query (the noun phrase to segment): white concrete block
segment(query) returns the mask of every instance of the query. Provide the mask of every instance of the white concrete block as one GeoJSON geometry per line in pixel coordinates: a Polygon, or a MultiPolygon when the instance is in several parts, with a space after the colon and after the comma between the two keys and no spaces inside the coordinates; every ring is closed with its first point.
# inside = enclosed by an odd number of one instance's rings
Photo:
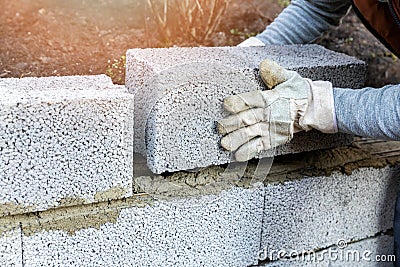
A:
{"type": "Polygon", "coordinates": [[[335,173],[328,177],[308,177],[298,180],[289,181],[282,184],[269,185],[265,187],[265,204],[261,248],[271,250],[290,249],[305,250],[313,250],[328,247],[341,239],[348,240],[358,240],[373,236],[378,233],[385,231],[393,227],[394,206],[397,194],[400,188],[400,166],[395,167],[375,168],[362,168],[355,171],[350,175],[335,173]]]}
{"type": "MultiPolygon", "coordinates": [[[[95,204],[62,208],[19,216],[22,227],[24,250],[23,258],[26,266],[45,266],[49,265],[66,266],[74,265],[105,266],[247,266],[259,264],[258,260],[263,258],[263,251],[279,250],[318,251],[329,248],[341,239],[349,243],[370,238],[392,227],[394,203],[399,184],[400,167],[365,167],[354,170],[350,176],[336,172],[332,175],[296,178],[285,178],[290,174],[300,175],[299,168],[309,161],[305,156],[301,160],[295,165],[281,163],[273,166],[270,175],[262,187],[250,188],[232,187],[235,183],[246,185],[256,166],[249,166],[245,177],[239,176],[226,181],[235,170],[228,174],[222,167],[209,168],[196,174],[183,172],[168,176],[142,177],[143,187],[149,187],[147,199],[150,205],[143,205],[137,196],[126,199],[95,204]],[[188,192],[164,192],[174,185],[176,190],[185,190],[188,192]],[[221,189],[229,184],[231,189],[221,189]],[[171,199],[168,193],[175,196],[171,199]],[[163,179],[168,183],[163,185],[163,179]]],[[[359,155],[354,152],[351,162],[341,158],[345,153],[331,153],[339,158],[328,157],[330,167],[349,165],[357,166],[357,161],[368,162],[367,153],[359,155]]]]}
{"type": "Polygon", "coordinates": [[[4,215],[49,209],[54,207],[72,205],[125,197],[131,195],[133,164],[133,96],[126,91],[124,87],[113,85],[110,78],[104,75],[96,76],[48,77],[39,78],[0,79],[0,216],[4,215]]]}
{"type": "Polygon", "coordinates": [[[18,224],[12,224],[8,223],[4,225],[0,218],[0,266],[5,267],[12,267],[10,266],[17,267],[22,266],[22,256],[23,258],[22,249],[22,242],[21,229],[18,224]]]}
{"type": "Polygon", "coordinates": [[[43,216],[31,225],[27,223],[23,225],[24,237],[24,265],[30,266],[136,266],[248,266],[257,263],[257,253],[259,248],[264,191],[260,188],[245,189],[241,188],[233,188],[218,195],[176,200],[170,202],[158,201],[144,207],[131,207],[120,209],[116,207],[110,207],[104,210],[92,210],[88,207],[86,213],[74,214],[73,207],[71,213],[66,211],[63,218],[55,222],[53,214],[48,213],[48,219],[43,216]],[[110,220],[95,228],[91,227],[79,229],[80,220],[85,219],[87,224],[100,218],[110,220]],[[76,224],[77,230],[72,234],[67,232],[62,225],[76,224]],[[36,232],[32,233],[32,226],[36,232]]]}
{"type": "MultiPolygon", "coordinates": [[[[316,45],[305,46],[273,46],[244,48],[236,47],[145,49],[132,49],[127,52],[127,75],[126,85],[129,91],[135,94],[135,151],[147,156],[148,165],[153,172],[158,173],[176,171],[223,164],[233,161],[231,154],[221,149],[219,143],[221,136],[216,133],[216,121],[228,114],[222,108],[222,100],[230,95],[264,88],[258,74],[258,64],[265,58],[273,59],[288,68],[298,71],[302,76],[317,80],[329,80],[336,86],[357,88],[362,86],[365,80],[366,68],[365,64],[357,59],[333,52],[316,45]]],[[[327,135],[314,132],[296,136],[292,143],[267,152],[259,156],[271,156],[345,145],[349,142],[349,135],[327,135]]]]}

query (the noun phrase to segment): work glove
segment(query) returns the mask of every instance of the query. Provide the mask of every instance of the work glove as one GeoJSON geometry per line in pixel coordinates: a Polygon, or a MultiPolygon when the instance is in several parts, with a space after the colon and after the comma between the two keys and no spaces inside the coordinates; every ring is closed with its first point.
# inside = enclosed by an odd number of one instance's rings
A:
{"type": "Polygon", "coordinates": [[[260,46],[265,46],[265,45],[262,41],[255,37],[251,37],[249,38],[237,45],[237,46],[241,47],[245,47],[260,46]]]}
{"type": "Polygon", "coordinates": [[[235,95],[225,98],[223,103],[224,109],[232,114],[218,121],[217,126],[218,132],[224,136],[221,140],[221,146],[229,151],[235,151],[235,157],[237,161],[246,161],[256,156],[261,152],[289,142],[293,138],[293,134],[300,131],[315,129],[325,133],[336,133],[337,129],[334,109],[332,83],[324,81],[313,81],[301,77],[297,72],[284,69],[275,62],[267,59],[260,63],[260,72],[261,78],[269,89],[264,91],[258,90],[235,95]]]}

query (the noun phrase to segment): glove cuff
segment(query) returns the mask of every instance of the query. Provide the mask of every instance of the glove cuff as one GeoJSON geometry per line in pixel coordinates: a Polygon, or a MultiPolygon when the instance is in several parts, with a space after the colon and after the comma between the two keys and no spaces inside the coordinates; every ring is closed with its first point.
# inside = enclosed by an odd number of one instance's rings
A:
{"type": "Polygon", "coordinates": [[[310,128],[316,129],[324,133],[337,133],[338,131],[337,123],[336,118],[334,106],[333,89],[331,83],[326,81],[312,81],[309,79],[305,79],[310,86],[309,97],[309,102],[306,110],[303,116],[299,119],[299,123],[300,127],[304,129],[310,128]]]}
{"type": "Polygon", "coordinates": [[[249,38],[237,45],[237,46],[241,47],[245,47],[260,46],[265,46],[265,45],[262,41],[255,37],[251,37],[249,38]]]}

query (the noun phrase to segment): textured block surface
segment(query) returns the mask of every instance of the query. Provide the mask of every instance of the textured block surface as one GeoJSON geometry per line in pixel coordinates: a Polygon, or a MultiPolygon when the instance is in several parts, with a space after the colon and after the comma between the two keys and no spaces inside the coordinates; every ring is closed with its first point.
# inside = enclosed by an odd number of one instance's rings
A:
{"type": "MultiPolygon", "coordinates": [[[[135,94],[135,123],[136,127],[135,144],[136,152],[146,155],[149,167],[155,173],[190,169],[222,164],[232,161],[231,154],[221,149],[219,145],[220,137],[215,130],[215,122],[226,115],[222,107],[222,100],[230,95],[264,88],[258,74],[258,63],[266,58],[273,59],[285,67],[299,72],[302,76],[317,80],[330,80],[335,86],[357,88],[363,86],[366,70],[365,64],[357,59],[333,52],[316,45],[300,46],[275,46],[242,48],[236,47],[202,48],[138,49],[127,50],[127,76],[126,85],[129,91],[135,94]]],[[[350,137],[342,135],[326,135],[316,132],[297,136],[291,144],[279,147],[275,150],[268,151],[260,156],[269,156],[306,151],[342,145],[348,143],[350,137]]]]}
{"type": "MultiPolygon", "coordinates": [[[[258,259],[263,260],[263,252],[275,250],[318,251],[332,246],[341,240],[352,242],[372,237],[381,232],[392,227],[394,195],[398,188],[398,168],[361,168],[349,176],[336,173],[328,177],[306,177],[289,182],[267,184],[262,188],[234,188],[223,191],[219,194],[194,198],[186,198],[170,201],[155,201],[148,205],[135,205],[126,200],[99,206],[77,207],[41,213],[22,221],[24,252],[24,263],[29,266],[64,265],[102,265],[111,266],[118,265],[141,266],[249,266],[258,264],[258,259]]],[[[365,247],[373,249],[381,243],[373,241],[365,247]]]]}
{"type": "Polygon", "coordinates": [[[328,247],[341,239],[350,240],[358,240],[373,236],[377,233],[393,228],[394,207],[397,194],[400,188],[400,167],[393,168],[387,167],[382,169],[370,168],[362,168],[354,171],[352,175],[347,175],[336,173],[328,177],[311,177],[287,182],[280,184],[265,186],[265,204],[261,247],[276,250],[284,249],[311,250],[328,247]]]}
{"type": "Polygon", "coordinates": [[[281,250],[312,251],[326,250],[342,240],[349,243],[372,238],[392,227],[395,197],[400,187],[400,168],[398,155],[390,154],[390,158],[382,157],[388,153],[386,146],[394,148],[390,152],[397,151],[395,144],[379,143],[380,151],[374,149],[370,140],[360,148],[351,147],[312,152],[276,158],[263,183],[257,178],[264,166],[251,162],[244,171],[241,166],[227,170],[221,166],[213,166],[197,172],[179,172],[171,174],[135,177],[135,181],[139,180],[146,194],[134,188],[135,195],[130,198],[86,205],[59,208],[22,215],[0,217],[1,232],[10,232],[9,225],[21,225],[24,265],[29,266],[66,266],[74,265],[97,266],[247,266],[256,265],[263,262],[263,251],[281,250]],[[336,170],[354,171],[348,175],[336,170]],[[320,174],[332,171],[332,175],[320,174]]]}
{"type": "Polygon", "coordinates": [[[8,224],[4,225],[0,218],[0,266],[8,267],[10,266],[17,267],[22,266],[22,241],[21,230],[18,224],[8,224]]]}
{"type": "Polygon", "coordinates": [[[342,243],[341,247],[334,246],[315,253],[316,254],[304,254],[300,256],[285,260],[281,260],[277,261],[258,265],[258,266],[271,267],[313,267],[311,266],[320,267],[346,267],[350,266],[355,267],[386,267],[393,266],[394,253],[393,250],[393,237],[386,235],[379,235],[379,236],[347,244],[347,242],[342,243]]]}
{"type": "Polygon", "coordinates": [[[27,223],[23,225],[24,261],[25,266],[78,266],[222,266],[249,266],[257,263],[257,252],[259,248],[263,199],[263,190],[255,188],[251,189],[235,188],[215,196],[206,196],[199,198],[177,200],[170,202],[157,202],[149,206],[124,208],[110,207],[104,210],[87,210],[80,214],[60,213],[66,219],[52,220],[53,216],[48,218],[44,216],[31,224],[27,223]],[[84,220],[90,224],[89,218],[93,222],[101,220],[101,224],[96,227],[81,229],[75,229],[72,234],[67,225],[72,224],[79,228],[79,221],[84,220]]]}
{"type": "Polygon", "coordinates": [[[49,209],[53,207],[78,204],[130,196],[133,167],[133,96],[122,87],[113,85],[110,78],[104,75],[96,76],[48,77],[41,78],[0,79],[0,216],[10,214],[49,209]]]}

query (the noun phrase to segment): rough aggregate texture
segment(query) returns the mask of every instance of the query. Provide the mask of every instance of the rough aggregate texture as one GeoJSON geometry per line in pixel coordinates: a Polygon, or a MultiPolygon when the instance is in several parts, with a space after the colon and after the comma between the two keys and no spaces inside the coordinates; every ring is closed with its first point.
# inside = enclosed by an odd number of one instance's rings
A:
{"type": "MultiPolygon", "coordinates": [[[[387,159],[387,143],[367,140],[351,147],[340,148],[275,157],[273,164],[265,169],[269,176],[258,179],[260,164],[253,160],[245,168],[236,163],[231,166],[214,166],[195,172],[180,172],[164,175],[145,175],[133,178],[140,179],[143,187],[149,193],[137,193],[129,198],[85,205],[65,207],[32,213],[0,217],[0,235],[7,234],[20,224],[22,232],[17,229],[15,237],[22,236],[23,256],[18,254],[27,266],[67,265],[108,266],[120,265],[143,266],[244,266],[257,265],[260,253],[264,248],[271,249],[320,250],[332,246],[340,239],[352,242],[371,238],[392,227],[394,199],[399,188],[399,156],[391,153],[387,159]]],[[[365,248],[374,251],[376,243],[366,243],[365,248]]],[[[392,152],[399,144],[391,141],[392,152]]],[[[8,253],[0,258],[10,257],[8,253]]]]}
{"type": "MultiPolygon", "coordinates": [[[[115,218],[115,209],[97,210],[97,216],[107,217],[109,213],[113,219],[96,227],[84,228],[71,234],[61,228],[48,230],[35,229],[36,233],[23,236],[24,250],[24,265],[29,266],[67,265],[96,266],[248,266],[257,263],[257,252],[259,248],[259,242],[264,194],[261,188],[244,189],[240,188],[234,188],[217,196],[204,196],[200,198],[185,199],[168,202],[159,201],[150,206],[123,208],[115,218]]],[[[65,222],[69,224],[82,219],[65,214],[65,222]]],[[[31,225],[23,225],[23,231],[30,231],[31,225]]],[[[61,227],[62,222],[57,222],[57,227],[61,227]]]]}
{"type": "MultiPolygon", "coordinates": [[[[299,72],[302,76],[315,80],[330,80],[334,86],[358,88],[364,84],[366,68],[364,63],[354,58],[333,52],[316,45],[275,46],[243,48],[235,47],[144,49],[132,49],[127,51],[127,68],[126,85],[129,91],[135,94],[135,151],[146,156],[149,167],[155,173],[177,171],[222,164],[233,161],[232,155],[219,146],[220,135],[216,133],[216,121],[228,114],[222,108],[222,100],[229,95],[265,88],[258,74],[258,63],[266,58],[273,59],[285,67],[299,72]]],[[[346,135],[328,135],[315,132],[299,134],[291,143],[266,152],[261,157],[300,152],[348,144],[350,137],[346,135]]]]}
{"type": "Polygon", "coordinates": [[[358,241],[351,243],[347,241],[342,244],[346,244],[344,248],[340,248],[336,246],[316,252],[314,257],[310,257],[306,255],[292,258],[290,259],[261,264],[256,266],[271,267],[340,267],[346,267],[350,266],[359,267],[386,267],[393,266],[393,260],[393,236],[387,235],[377,235],[379,236],[358,241]],[[381,261],[381,259],[386,259],[386,261],[381,261]]]}
{"type": "Polygon", "coordinates": [[[327,247],[340,239],[357,240],[369,237],[392,228],[393,226],[394,207],[397,194],[400,188],[400,166],[395,167],[375,168],[363,168],[356,170],[350,175],[346,175],[335,172],[331,176],[315,177],[306,177],[300,180],[296,180],[265,187],[265,204],[262,237],[261,243],[263,248],[276,249],[299,249],[304,250],[327,247]]]}
{"type": "Polygon", "coordinates": [[[7,79],[0,79],[0,174],[0,216],[47,209],[61,205],[72,205],[125,197],[131,195],[133,164],[133,96],[120,86],[114,86],[106,75],[84,76],[7,79]]]}
{"type": "Polygon", "coordinates": [[[9,229],[4,229],[3,230],[4,226],[0,225],[0,266],[8,267],[11,266],[15,266],[17,267],[22,266],[22,243],[21,230],[18,224],[8,224],[6,227],[9,229]]]}

